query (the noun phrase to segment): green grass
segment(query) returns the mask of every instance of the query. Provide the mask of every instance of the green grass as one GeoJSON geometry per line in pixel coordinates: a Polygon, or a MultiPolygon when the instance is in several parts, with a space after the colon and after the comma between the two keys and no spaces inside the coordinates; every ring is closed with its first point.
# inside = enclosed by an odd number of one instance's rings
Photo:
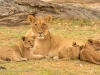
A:
{"type": "MultiPolygon", "coordinates": [[[[4,70],[0,69],[0,75],[99,75],[100,73],[100,66],[98,65],[91,64],[87,62],[85,62],[78,60],[72,60],[64,61],[49,59],[45,59],[41,60],[32,60],[24,62],[9,62],[4,64],[0,64],[0,66],[3,66],[7,68],[8,69],[4,70]]],[[[58,20],[54,20],[51,22],[50,31],[53,35],[60,36],[67,38],[75,39],[78,40],[85,41],[89,38],[93,38],[98,39],[100,38],[99,32],[100,34],[100,25],[99,27],[100,21],[96,21],[97,26],[95,30],[95,26],[92,23],[92,21],[75,20],[68,20],[56,19],[58,20]]],[[[22,25],[23,26],[10,27],[0,26],[0,47],[2,48],[8,46],[13,45],[19,41],[20,41],[21,36],[25,35],[26,33],[30,28],[30,26],[22,25]]]]}

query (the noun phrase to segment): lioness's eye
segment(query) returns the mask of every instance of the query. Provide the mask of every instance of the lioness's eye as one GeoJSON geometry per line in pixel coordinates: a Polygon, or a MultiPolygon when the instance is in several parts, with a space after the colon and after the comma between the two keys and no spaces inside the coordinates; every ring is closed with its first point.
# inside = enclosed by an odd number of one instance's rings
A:
{"type": "Polygon", "coordinates": [[[36,26],[37,26],[37,24],[33,24],[36,26]]]}
{"type": "Polygon", "coordinates": [[[30,42],[29,40],[28,42],[30,42]]]}

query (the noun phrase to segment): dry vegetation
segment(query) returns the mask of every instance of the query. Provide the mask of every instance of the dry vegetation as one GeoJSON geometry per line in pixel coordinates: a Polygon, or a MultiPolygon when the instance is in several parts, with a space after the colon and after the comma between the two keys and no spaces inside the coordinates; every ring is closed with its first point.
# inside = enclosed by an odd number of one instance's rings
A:
{"type": "MultiPolygon", "coordinates": [[[[49,59],[44,59],[42,60],[32,60],[24,62],[9,62],[4,64],[0,64],[0,66],[3,66],[7,68],[8,69],[4,70],[0,69],[0,75],[100,75],[100,66],[98,65],[91,64],[87,62],[85,62],[78,60],[72,60],[64,61],[49,59]]],[[[88,39],[86,38],[91,38],[100,39],[100,21],[96,21],[80,20],[66,20],[56,19],[58,20],[53,20],[50,27],[50,32],[54,35],[61,36],[66,38],[77,39],[82,41],[86,41],[88,39]]],[[[14,27],[10,27],[0,26],[0,47],[3,47],[13,45],[19,41],[20,41],[20,37],[26,33],[30,28],[30,26],[21,25],[21,26],[14,27]]]]}

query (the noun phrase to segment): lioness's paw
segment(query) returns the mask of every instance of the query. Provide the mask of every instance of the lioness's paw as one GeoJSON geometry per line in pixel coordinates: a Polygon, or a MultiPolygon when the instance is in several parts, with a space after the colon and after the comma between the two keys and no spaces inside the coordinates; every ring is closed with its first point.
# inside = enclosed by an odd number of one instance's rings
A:
{"type": "Polygon", "coordinates": [[[27,58],[21,58],[21,61],[27,61],[27,58]]]}
{"type": "Polygon", "coordinates": [[[46,57],[43,55],[37,55],[38,59],[42,59],[46,57]]]}
{"type": "Polygon", "coordinates": [[[39,60],[45,58],[45,56],[43,55],[30,55],[34,58],[33,59],[39,60]]]}

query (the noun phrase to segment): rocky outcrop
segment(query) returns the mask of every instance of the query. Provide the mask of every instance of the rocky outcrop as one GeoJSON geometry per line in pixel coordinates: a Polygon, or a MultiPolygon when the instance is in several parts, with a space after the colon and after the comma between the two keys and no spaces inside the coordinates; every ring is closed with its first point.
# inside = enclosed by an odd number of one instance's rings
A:
{"type": "Polygon", "coordinates": [[[0,25],[6,25],[10,26],[19,25],[24,25],[22,24],[26,25],[28,24],[27,19],[27,17],[30,13],[31,14],[35,16],[41,15],[44,16],[48,14],[52,14],[54,18],[65,18],[80,19],[85,19],[96,20],[100,20],[100,6],[96,7],[88,7],[88,5],[85,6],[81,4],[67,3],[59,4],[61,3],[54,3],[46,2],[38,0],[0,0],[0,25]]]}
{"type": "Polygon", "coordinates": [[[23,23],[23,20],[24,22],[27,17],[28,13],[24,11],[28,10],[22,6],[19,5],[14,2],[14,0],[0,0],[0,25],[5,25],[9,26],[20,25],[18,24],[23,23]]]}
{"type": "Polygon", "coordinates": [[[64,2],[69,3],[99,3],[100,1],[100,0],[41,0],[47,2],[51,2],[55,3],[53,2],[58,3],[66,3],[64,2]]]}

